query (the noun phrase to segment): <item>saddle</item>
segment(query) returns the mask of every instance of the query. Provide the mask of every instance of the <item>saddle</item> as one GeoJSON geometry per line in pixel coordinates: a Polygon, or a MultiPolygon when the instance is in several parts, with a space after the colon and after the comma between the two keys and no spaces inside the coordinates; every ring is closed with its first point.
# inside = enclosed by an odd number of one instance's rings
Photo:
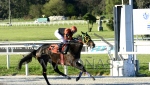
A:
{"type": "MultiPolygon", "coordinates": [[[[59,51],[59,45],[57,44],[51,44],[48,49],[49,50],[53,53],[60,54],[62,53],[60,52],[59,51]]],[[[67,45],[65,44],[63,44],[62,49],[63,52],[65,50],[67,45]]]]}
{"type": "MultiPolygon", "coordinates": [[[[51,44],[48,49],[49,50],[53,53],[60,54],[60,63],[63,64],[64,64],[64,54],[60,52],[59,53],[59,48],[58,44],[51,44]]],[[[66,47],[65,43],[62,47],[62,51],[64,51],[66,47]]]]}

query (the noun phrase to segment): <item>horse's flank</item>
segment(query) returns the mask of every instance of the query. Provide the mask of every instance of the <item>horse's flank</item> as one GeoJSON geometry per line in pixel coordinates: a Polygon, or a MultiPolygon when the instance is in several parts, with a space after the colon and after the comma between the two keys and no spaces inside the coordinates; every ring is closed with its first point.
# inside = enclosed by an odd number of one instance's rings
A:
{"type": "MultiPolygon", "coordinates": [[[[67,53],[68,54],[63,54],[64,65],[69,65],[73,66],[74,65],[73,62],[77,62],[80,58],[80,53],[82,49],[83,45],[83,43],[81,42],[73,42],[69,43],[69,49],[67,53]]],[[[58,45],[56,44],[50,44],[52,45],[48,44],[45,44],[41,46],[37,51],[36,56],[38,57],[42,57],[39,55],[46,54],[50,57],[50,60],[51,58],[52,62],[55,62],[57,64],[61,64],[60,60],[61,62],[61,56],[60,58],[61,54],[61,53],[57,51],[58,49],[58,45]]]]}

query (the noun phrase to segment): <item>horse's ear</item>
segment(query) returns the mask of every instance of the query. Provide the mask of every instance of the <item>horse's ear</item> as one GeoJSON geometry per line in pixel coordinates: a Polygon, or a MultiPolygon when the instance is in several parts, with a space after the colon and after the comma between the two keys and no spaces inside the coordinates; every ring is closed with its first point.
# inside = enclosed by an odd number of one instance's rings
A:
{"type": "Polygon", "coordinates": [[[81,31],[81,32],[84,36],[86,33],[85,33],[81,31]]]}
{"type": "Polygon", "coordinates": [[[88,35],[87,32],[84,34],[88,35]]]}
{"type": "Polygon", "coordinates": [[[85,33],[81,31],[82,35],[83,34],[85,33]]]}

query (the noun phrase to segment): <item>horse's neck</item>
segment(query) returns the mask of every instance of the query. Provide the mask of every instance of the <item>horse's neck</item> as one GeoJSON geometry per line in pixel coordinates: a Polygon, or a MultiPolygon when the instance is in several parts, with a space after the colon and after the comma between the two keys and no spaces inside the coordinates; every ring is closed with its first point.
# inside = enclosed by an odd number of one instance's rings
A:
{"type": "Polygon", "coordinates": [[[81,52],[83,46],[84,45],[80,42],[76,43],[71,43],[70,46],[70,52],[73,54],[77,54],[81,52]]]}

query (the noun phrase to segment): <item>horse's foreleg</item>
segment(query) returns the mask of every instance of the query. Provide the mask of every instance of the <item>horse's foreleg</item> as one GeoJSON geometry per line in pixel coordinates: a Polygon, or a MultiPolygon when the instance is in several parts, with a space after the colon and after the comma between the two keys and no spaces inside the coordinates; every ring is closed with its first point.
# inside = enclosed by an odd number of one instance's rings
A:
{"type": "Polygon", "coordinates": [[[91,73],[86,72],[86,74],[94,80],[96,79],[90,74],[91,73]]]}
{"type": "Polygon", "coordinates": [[[75,62],[74,67],[76,67],[76,68],[81,70],[81,71],[76,79],[77,82],[81,77],[84,71],[85,73],[86,71],[83,66],[83,65],[77,62],[75,62]]]}
{"type": "Polygon", "coordinates": [[[47,68],[47,62],[49,62],[43,59],[38,59],[38,60],[42,67],[43,71],[42,75],[43,75],[44,78],[47,83],[47,85],[51,85],[48,80],[46,72],[47,70],[46,66],[47,68]]]}
{"type": "Polygon", "coordinates": [[[52,61],[52,65],[54,69],[54,71],[63,76],[67,78],[67,79],[71,79],[71,77],[68,77],[70,76],[63,74],[65,73],[60,72],[60,70],[58,68],[57,64],[53,62],[52,61]]]}
{"type": "Polygon", "coordinates": [[[83,73],[83,72],[82,70],[79,74],[79,75],[76,79],[77,82],[81,77],[83,73]]]}
{"type": "Polygon", "coordinates": [[[81,70],[81,73],[80,71],[78,78],[77,76],[76,81],[78,81],[82,75],[84,71],[85,73],[86,71],[86,74],[94,80],[96,79],[91,75],[91,74],[87,72],[83,65],[78,62],[76,62],[75,67],[81,70]]]}

